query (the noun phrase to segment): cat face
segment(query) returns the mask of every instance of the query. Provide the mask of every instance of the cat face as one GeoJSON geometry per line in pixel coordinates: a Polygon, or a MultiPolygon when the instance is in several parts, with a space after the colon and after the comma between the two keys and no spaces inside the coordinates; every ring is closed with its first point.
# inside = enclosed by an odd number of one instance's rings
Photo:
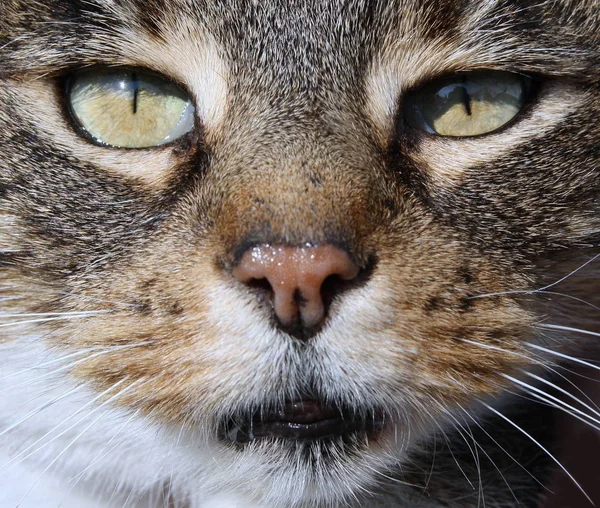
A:
{"type": "MultiPolygon", "coordinates": [[[[65,370],[72,378],[116,398],[113,404],[135,412],[149,423],[181,429],[201,449],[215,449],[225,463],[236,463],[242,483],[252,480],[261,496],[275,496],[272,482],[290,486],[288,500],[337,500],[374,481],[371,470],[390,467],[455,411],[500,394],[511,385],[506,376],[518,377],[548,360],[532,353],[532,343],[539,343],[540,302],[534,290],[570,271],[547,262],[566,251],[569,263],[579,263],[581,250],[597,242],[599,67],[597,2],[385,2],[236,2],[97,0],[90,2],[4,2],[0,19],[0,155],[0,269],[6,314],[39,313],[44,318],[28,325],[55,357],[80,352],[82,360],[65,370]],[[128,112],[132,99],[80,109],[77,100],[102,83],[159,83],[135,88],[160,99],[157,107],[142,95],[138,105],[151,109],[128,112]],[[350,276],[328,267],[310,297],[301,287],[308,276],[295,267],[319,253],[348,267],[350,276]],[[257,252],[287,264],[284,275],[241,275],[257,252]],[[156,118],[177,105],[178,135],[157,135],[156,118]],[[304,319],[312,303],[320,309],[318,318],[304,319]],[[494,103],[492,86],[502,86],[503,99],[494,103]],[[287,310],[276,310],[276,298],[289,299],[287,310]],[[290,295],[277,287],[293,278],[290,295]],[[504,96],[512,85],[517,106],[504,96]],[[449,87],[464,96],[458,101],[445,91],[449,87]],[[325,432],[314,427],[333,420],[325,432]],[[132,114],[147,115],[135,124],[132,114]]],[[[19,341],[19,328],[5,326],[2,341],[19,341]]]]}

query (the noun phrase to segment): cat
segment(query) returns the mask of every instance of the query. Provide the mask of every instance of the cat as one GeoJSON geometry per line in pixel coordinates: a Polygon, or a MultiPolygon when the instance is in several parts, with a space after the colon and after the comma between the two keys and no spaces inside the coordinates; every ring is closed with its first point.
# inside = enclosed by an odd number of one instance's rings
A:
{"type": "Polygon", "coordinates": [[[560,440],[579,418],[591,430],[582,446],[592,452],[599,415],[581,380],[594,375],[599,315],[596,274],[600,242],[600,2],[590,0],[2,0],[0,10],[0,507],[262,507],[487,507],[588,506],[596,494],[563,458],[560,440]],[[561,477],[574,489],[565,502],[552,493],[561,477]],[[553,423],[560,413],[571,419],[562,427],[553,423]]]}

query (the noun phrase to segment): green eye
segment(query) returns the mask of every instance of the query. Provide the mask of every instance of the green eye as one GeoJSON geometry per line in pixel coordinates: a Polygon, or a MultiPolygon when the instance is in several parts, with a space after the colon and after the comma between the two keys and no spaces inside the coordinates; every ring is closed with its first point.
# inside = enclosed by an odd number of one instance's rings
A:
{"type": "Polygon", "coordinates": [[[531,83],[531,79],[518,74],[498,71],[480,71],[435,81],[406,95],[404,107],[404,117],[407,124],[411,127],[442,136],[476,136],[486,134],[496,130],[510,122],[521,110],[525,102],[531,83]]]}
{"type": "Polygon", "coordinates": [[[113,69],[92,70],[75,74],[71,79],[67,95],[73,117],[83,130],[98,144],[124,148],[146,148],[166,144],[184,135],[194,128],[194,107],[189,96],[177,86],[165,79],[152,74],[134,70],[114,68],[113,69]]]}

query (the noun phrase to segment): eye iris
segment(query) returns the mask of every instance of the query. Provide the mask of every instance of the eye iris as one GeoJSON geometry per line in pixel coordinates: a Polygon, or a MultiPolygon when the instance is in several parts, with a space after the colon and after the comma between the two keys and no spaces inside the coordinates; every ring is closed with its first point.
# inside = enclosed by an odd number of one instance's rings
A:
{"type": "Polygon", "coordinates": [[[525,85],[522,77],[513,73],[488,71],[457,76],[433,83],[407,96],[405,107],[405,116],[407,124],[412,127],[443,136],[475,136],[485,134],[498,129],[513,119],[522,109],[525,99],[525,85]]]}
{"type": "Polygon", "coordinates": [[[184,92],[167,80],[148,74],[125,70],[92,71],[78,74],[73,77],[68,95],[74,118],[93,139],[101,144],[129,148],[142,148],[161,145],[179,137],[193,128],[193,107],[189,98],[184,92]]]}

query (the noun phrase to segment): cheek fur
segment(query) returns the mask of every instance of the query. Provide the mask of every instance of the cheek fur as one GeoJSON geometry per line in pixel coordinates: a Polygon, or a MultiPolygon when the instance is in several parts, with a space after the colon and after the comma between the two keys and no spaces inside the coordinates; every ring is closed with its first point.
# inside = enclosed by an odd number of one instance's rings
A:
{"type": "Polygon", "coordinates": [[[500,393],[507,386],[503,374],[518,375],[519,370],[532,363],[522,342],[530,339],[533,316],[504,291],[526,283],[523,278],[497,274],[485,260],[466,259],[456,243],[437,241],[436,248],[408,257],[407,253],[419,250],[418,239],[404,238],[405,246],[382,252],[369,283],[333,301],[326,326],[307,344],[299,344],[272,326],[270,303],[262,302],[216,263],[208,248],[193,250],[181,237],[158,236],[140,263],[132,263],[80,287],[78,294],[64,298],[60,305],[67,312],[90,312],[84,319],[57,324],[47,340],[66,350],[116,348],[111,352],[83,361],[71,374],[103,390],[119,381],[139,383],[119,403],[142,409],[153,418],[179,424],[197,419],[214,428],[225,413],[291,398],[310,387],[332,400],[346,400],[356,407],[381,406],[396,414],[432,399],[443,407],[470,403],[474,398],[500,393]],[[162,262],[166,253],[175,253],[168,264],[162,262]],[[491,293],[498,295],[481,298],[476,295],[491,293]]]}

